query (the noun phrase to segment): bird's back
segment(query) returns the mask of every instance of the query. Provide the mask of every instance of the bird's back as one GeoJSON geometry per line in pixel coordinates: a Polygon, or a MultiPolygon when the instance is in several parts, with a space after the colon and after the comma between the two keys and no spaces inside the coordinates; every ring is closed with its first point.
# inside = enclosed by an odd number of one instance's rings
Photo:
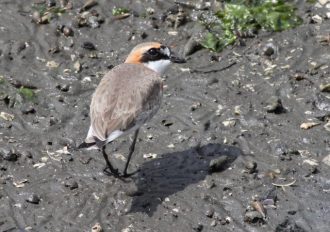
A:
{"type": "Polygon", "coordinates": [[[140,64],[129,64],[125,63],[117,66],[110,71],[103,77],[94,94],[93,95],[90,108],[91,124],[90,130],[85,141],[86,143],[95,142],[93,137],[95,137],[104,142],[112,132],[116,131],[120,131],[124,132],[136,126],[140,126],[150,119],[157,111],[160,105],[162,94],[162,81],[158,73],[140,64]]]}

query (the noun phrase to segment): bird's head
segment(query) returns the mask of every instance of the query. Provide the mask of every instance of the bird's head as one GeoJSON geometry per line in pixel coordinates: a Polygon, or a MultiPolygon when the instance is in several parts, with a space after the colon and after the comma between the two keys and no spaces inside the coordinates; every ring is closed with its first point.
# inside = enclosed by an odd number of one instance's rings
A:
{"type": "Polygon", "coordinates": [[[128,56],[125,62],[126,63],[142,64],[160,74],[163,74],[166,69],[170,63],[184,63],[185,60],[176,56],[171,52],[170,48],[157,42],[148,42],[140,44],[133,48],[133,49],[128,56]]]}

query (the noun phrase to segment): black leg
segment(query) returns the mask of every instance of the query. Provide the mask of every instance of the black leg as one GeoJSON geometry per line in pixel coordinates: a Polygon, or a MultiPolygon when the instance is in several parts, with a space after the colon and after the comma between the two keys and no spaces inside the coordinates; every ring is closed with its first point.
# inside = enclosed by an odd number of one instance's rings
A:
{"type": "Polygon", "coordinates": [[[113,174],[115,176],[119,176],[119,174],[118,169],[115,169],[112,165],[109,160],[108,155],[107,155],[105,150],[106,146],[104,145],[102,148],[102,150],[103,156],[106,162],[107,166],[104,170],[104,173],[108,174],[106,175],[113,174]],[[109,168],[110,170],[110,172],[106,169],[109,168]]]}
{"type": "Polygon", "coordinates": [[[137,138],[138,137],[139,129],[137,129],[134,134],[134,137],[131,145],[129,149],[129,152],[126,164],[125,163],[125,168],[123,174],[124,177],[130,176],[127,173],[128,166],[131,158],[134,151],[137,138]]]}

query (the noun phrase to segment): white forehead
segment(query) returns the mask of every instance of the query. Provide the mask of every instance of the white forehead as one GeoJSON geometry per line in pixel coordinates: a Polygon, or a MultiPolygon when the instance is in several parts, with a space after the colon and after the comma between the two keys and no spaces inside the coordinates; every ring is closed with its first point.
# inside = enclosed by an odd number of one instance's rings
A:
{"type": "Polygon", "coordinates": [[[169,57],[171,53],[169,48],[167,47],[162,48],[161,46],[160,51],[164,54],[165,54],[169,57]]]}

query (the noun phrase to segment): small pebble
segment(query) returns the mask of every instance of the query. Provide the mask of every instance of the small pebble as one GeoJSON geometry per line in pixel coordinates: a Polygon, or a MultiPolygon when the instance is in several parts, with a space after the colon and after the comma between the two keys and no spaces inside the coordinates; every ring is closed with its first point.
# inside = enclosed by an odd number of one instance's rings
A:
{"type": "Polygon", "coordinates": [[[93,8],[90,12],[91,15],[94,16],[98,17],[99,15],[98,11],[94,9],[93,8]]]}
{"type": "Polygon", "coordinates": [[[63,34],[68,37],[71,36],[75,35],[74,34],[73,30],[69,27],[65,26],[64,26],[62,30],[63,34]]]}
{"type": "Polygon", "coordinates": [[[99,20],[98,22],[98,17],[94,16],[90,16],[89,18],[88,16],[88,23],[91,28],[96,28],[100,27],[99,20]]]}
{"type": "Polygon", "coordinates": [[[90,42],[86,41],[88,42],[84,42],[82,45],[82,48],[89,50],[96,50],[96,48],[94,44],[90,42]]]}
{"type": "Polygon", "coordinates": [[[260,222],[264,222],[263,216],[260,213],[256,211],[250,211],[246,212],[246,213],[244,217],[244,221],[248,223],[252,223],[252,224],[260,222]]]}
{"type": "Polygon", "coordinates": [[[100,224],[101,223],[96,223],[92,228],[92,230],[90,231],[95,232],[102,232],[103,230],[100,224]]]}
{"type": "Polygon", "coordinates": [[[212,207],[208,207],[206,210],[205,215],[210,218],[212,218],[214,214],[214,209],[212,207]]]}
{"type": "Polygon", "coordinates": [[[175,145],[172,143],[167,146],[169,148],[175,148],[175,145]]]}
{"type": "Polygon", "coordinates": [[[227,217],[226,215],[225,220],[228,225],[232,220],[232,218],[228,216],[227,217]]]}
{"type": "Polygon", "coordinates": [[[56,118],[52,116],[51,116],[49,120],[49,126],[52,126],[58,123],[59,120],[56,118]]]}
{"type": "Polygon", "coordinates": [[[34,204],[39,204],[40,200],[39,196],[35,195],[37,194],[31,193],[33,194],[30,194],[26,200],[28,202],[34,204]]]}
{"type": "Polygon", "coordinates": [[[321,111],[330,111],[330,99],[325,96],[326,95],[320,94],[316,94],[314,101],[315,106],[321,111]]]}
{"type": "Polygon", "coordinates": [[[56,88],[63,92],[68,92],[70,88],[70,85],[66,84],[62,85],[57,85],[56,88]]]}
{"type": "Polygon", "coordinates": [[[265,219],[267,211],[266,210],[261,202],[257,200],[256,200],[252,202],[251,205],[255,211],[256,209],[257,213],[258,211],[265,219]]]}
{"type": "Polygon", "coordinates": [[[82,12],[91,8],[98,4],[99,3],[95,0],[87,0],[80,10],[78,11],[81,12],[82,12]]]}
{"type": "Polygon", "coordinates": [[[264,46],[263,51],[263,55],[268,56],[268,57],[272,56],[276,53],[277,47],[272,43],[268,43],[264,46]]]}
{"type": "Polygon", "coordinates": [[[69,0],[60,0],[60,6],[64,8],[65,7],[67,6],[69,0]]]}
{"type": "Polygon", "coordinates": [[[326,19],[330,19],[330,12],[326,12],[326,19]]]}
{"type": "Polygon", "coordinates": [[[76,61],[73,66],[75,70],[76,73],[78,73],[82,70],[82,66],[80,62],[78,61],[76,61]]]}
{"type": "Polygon", "coordinates": [[[210,224],[211,227],[215,227],[217,224],[216,220],[212,220],[212,222],[210,224]]]}
{"type": "Polygon", "coordinates": [[[54,0],[47,0],[47,5],[48,7],[52,7],[56,6],[56,1],[54,0]]]}
{"type": "Polygon", "coordinates": [[[153,159],[157,158],[157,154],[155,153],[150,153],[146,154],[143,154],[143,158],[146,159],[153,159]]]}
{"type": "Polygon", "coordinates": [[[220,221],[222,220],[222,219],[221,215],[217,212],[214,212],[213,217],[213,219],[220,221]]]}
{"type": "Polygon", "coordinates": [[[126,195],[130,197],[134,197],[141,196],[145,193],[143,191],[139,190],[137,186],[135,185],[130,185],[132,186],[128,186],[126,191],[125,192],[126,195]]]}
{"type": "Polygon", "coordinates": [[[328,122],[323,126],[325,130],[329,131],[330,133],[330,121],[328,122]]]}
{"type": "Polygon", "coordinates": [[[70,189],[71,190],[78,188],[78,184],[77,181],[74,180],[74,179],[71,179],[67,180],[64,184],[64,186],[70,189]]]}
{"type": "Polygon", "coordinates": [[[58,101],[64,103],[65,98],[63,96],[59,96],[58,99],[58,101]]]}
{"type": "Polygon", "coordinates": [[[161,122],[164,126],[169,127],[173,125],[174,123],[171,121],[167,119],[162,120],[161,122]]]}
{"type": "Polygon", "coordinates": [[[41,15],[40,14],[38,11],[34,11],[32,15],[32,18],[34,22],[39,23],[41,15]]]}
{"type": "Polygon", "coordinates": [[[203,225],[199,223],[198,225],[193,227],[193,230],[199,232],[203,230],[203,225]]]}
{"type": "Polygon", "coordinates": [[[207,83],[207,85],[211,85],[219,83],[219,82],[218,78],[214,77],[210,78],[208,78],[207,83]]]}
{"type": "Polygon", "coordinates": [[[314,23],[321,24],[323,21],[322,17],[318,15],[316,15],[312,16],[311,20],[312,18],[311,23],[314,23]]]}
{"type": "Polygon", "coordinates": [[[187,41],[187,42],[184,47],[183,53],[184,57],[191,55],[202,48],[202,47],[199,42],[196,41],[196,38],[192,37],[187,41]]]}
{"type": "Polygon", "coordinates": [[[210,173],[223,171],[226,167],[228,163],[228,157],[224,155],[216,159],[211,160],[209,166],[209,171],[210,173]]]}
{"type": "Polygon", "coordinates": [[[234,107],[234,114],[237,115],[241,115],[242,111],[241,113],[241,107],[242,106],[238,105],[234,107]]]}
{"type": "Polygon", "coordinates": [[[269,114],[270,113],[280,114],[285,112],[285,110],[282,104],[281,99],[277,98],[279,97],[273,96],[272,97],[268,99],[266,103],[267,103],[266,107],[265,108],[269,114]]]}
{"type": "Polygon", "coordinates": [[[193,111],[194,111],[200,108],[202,105],[200,102],[195,102],[191,105],[190,110],[193,111]]]}
{"type": "Polygon", "coordinates": [[[58,68],[60,64],[54,61],[48,61],[46,64],[47,67],[52,68],[58,68]]]}
{"type": "Polygon", "coordinates": [[[279,156],[288,154],[289,153],[289,149],[287,145],[283,143],[276,143],[273,148],[274,154],[279,156]]]}
{"type": "Polygon", "coordinates": [[[275,204],[274,199],[266,199],[264,200],[263,200],[262,204],[265,206],[274,206],[275,204]]]}
{"type": "Polygon", "coordinates": [[[301,124],[300,127],[302,129],[306,130],[321,124],[322,123],[316,122],[305,122],[301,124]]]}
{"type": "Polygon", "coordinates": [[[33,157],[32,153],[29,151],[24,151],[21,153],[23,157],[25,157],[29,159],[32,159],[33,157]]]}
{"type": "Polygon", "coordinates": [[[229,119],[222,122],[222,124],[226,127],[234,127],[236,124],[236,120],[234,119],[229,119]]]}
{"type": "Polygon", "coordinates": [[[220,224],[222,225],[226,225],[227,224],[226,220],[220,220],[220,224]]]}
{"type": "Polygon", "coordinates": [[[14,117],[15,119],[14,115],[4,112],[0,112],[0,118],[1,118],[7,121],[13,121],[14,117]]]}
{"type": "Polygon", "coordinates": [[[17,45],[15,51],[16,49],[16,54],[20,54],[21,52],[27,48],[27,43],[25,42],[19,42],[17,45]]]}
{"type": "Polygon", "coordinates": [[[36,113],[36,112],[35,108],[31,105],[23,105],[21,109],[21,112],[24,114],[32,114],[36,113]]]}
{"type": "Polygon", "coordinates": [[[58,45],[54,45],[54,47],[49,48],[48,52],[52,54],[54,54],[60,52],[60,49],[58,45]]]}
{"type": "Polygon", "coordinates": [[[295,215],[297,211],[293,210],[291,210],[287,212],[289,215],[295,215]]]}
{"type": "Polygon", "coordinates": [[[87,76],[88,77],[84,77],[82,81],[82,83],[86,83],[91,82],[91,77],[87,76]]]}
{"type": "Polygon", "coordinates": [[[216,187],[216,183],[215,185],[214,180],[207,180],[206,183],[206,187],[207,189],[211,189],[215,187],[216,187]]]}
{"type": "Polygon", "coordinates": [[[249,161],[245,163],[245,169],[247,172],[247,173],[251,174],[256,172],[257,164],[255,161],[249,161]]]}
{"type": "Polygon", "coordinates": [[[15,150],[11,149],[11,150],[5,148],[1,148],[0,150],[0,154],[3,158],[5,160],[14,162],[18,160],[18,154],[15,150]]]}
{"type": "Polygon", "coordinates": [[[149,35],[145,32],[141,32],[140,35],[141,40],[142,39],[146,39],[148,36],[149,35]]]}
{"type": "Polygon", "coordinates": [[[328,84],[321,84],[320,87],[319,86],[321,92],[330,92],[330,83],[326,83],[328,84]]]}

